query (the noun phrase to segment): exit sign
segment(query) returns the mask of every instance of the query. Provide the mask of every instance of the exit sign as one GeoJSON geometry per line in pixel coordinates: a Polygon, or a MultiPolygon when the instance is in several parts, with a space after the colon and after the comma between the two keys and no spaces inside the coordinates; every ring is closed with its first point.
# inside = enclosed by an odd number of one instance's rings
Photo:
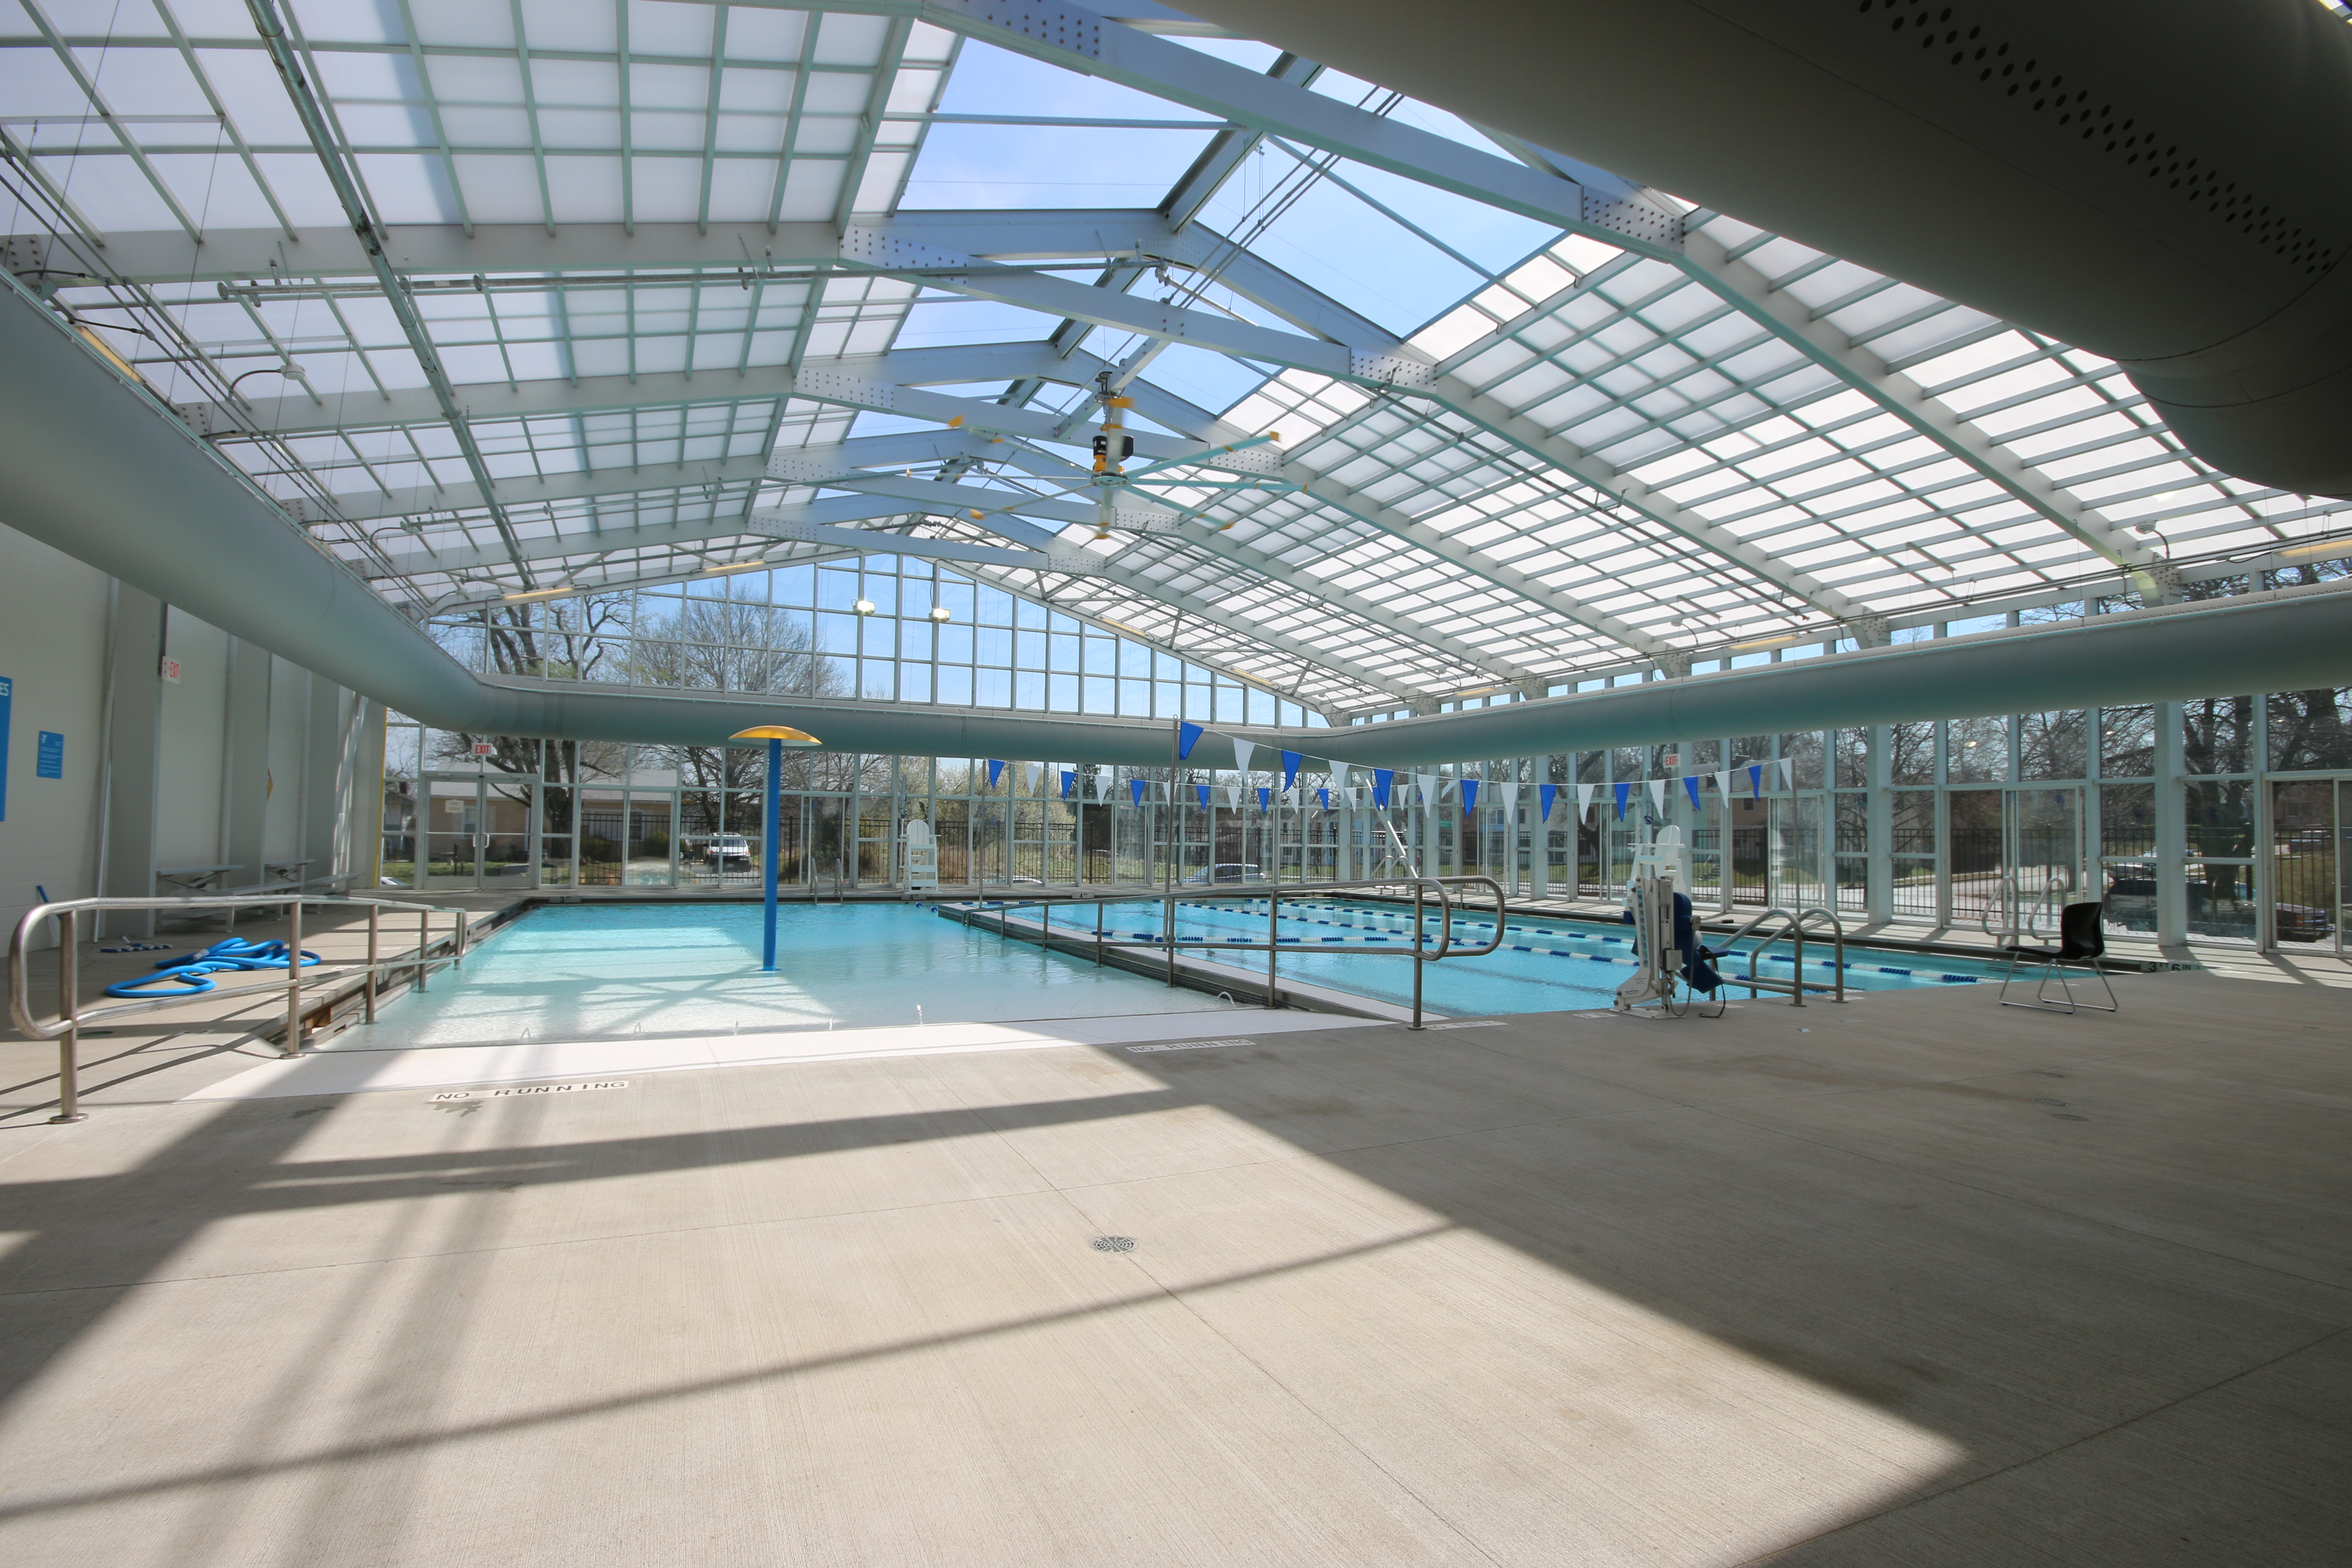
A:
{"type": "Polygon", "coordinates": [[[491,742],[477,742],[472,743],[471,750],[472,754],[477,757],[488,757],[493,754],[494,746],[491,742]]]}
{"type": "Polygon", "coordinates": [[[160,658],[160,675],[163,681],[173,684],[180,683],[182,676],[182,661],[167,657],[160,658]]]}

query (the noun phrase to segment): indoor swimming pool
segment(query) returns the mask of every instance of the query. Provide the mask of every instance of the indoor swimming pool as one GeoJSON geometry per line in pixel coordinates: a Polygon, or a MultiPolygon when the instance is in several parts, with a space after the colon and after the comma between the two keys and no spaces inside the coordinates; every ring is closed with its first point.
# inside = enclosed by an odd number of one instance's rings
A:
{"type": "MultiPolygon", "coordinates": [[[[478,942],[460,971],[438,973],[425,993],[405,992],[381,1007],[378,1022],[333,1036],[324,1049],[368,1049],[945,1023],[1001,1022],[1226,1010],[1235,1003],[976,928],[940,915],[996,905],[789,905],[780,910],[778,973],[760,972],[761,908],[748,903],[646,903],[538,906],[478,942]]],[[[1633,965],[1629,931],[1594,921],[1519,919],[1508,922],[1503,947],[1489,956],[1452,958],[1424,967],[1424,1005],[1436,1014],[1471,1016],[1606,1006],[1633,965]]],[[[1402,1005],[1411,1003],[1410,913],[1392,905],[1304,900],[1282,903],[1279,977],[1402,1005]]],[[[1969,984],[1999,971],[1974,961],[1849,948],[1848,988],[1879,990],[1969,984]]],[[[1263,943],[1267,922],[1263,901],[1179,900],[1179,936],[1263,943]]],[[[1163,905],[1139,900],[1104,905],[1105,931],[1114,940],[1157,940],[1163,905]]],[[[1263,950],[1225,954],[1212,947],[1184,949],[1184,957],[1234,969],[1237,999],[1254,1002],[1265,968],[1263,950]]],[[[1092,935],[1095,906],[1066,903],[1052,910],[1055,929],[1092,935]]],[[[1807,944],[1806,979],[1827,984],[1834,971],[1827,945],[1807,944]]],[[[1457,945],[1484,945],[1493,928],[1475,912],[1455,921],[1457,945]]],[[[1794,969],[1785,943],[1766,953],[1759,973],[1785,981],[1794,969]]]]}
{"type": "Polygon", "coordinates": [[[778,973],[760,971],[762,910],[753,903],[648,903],[539,906],[478,942],[459,971],[437,971],[425,993],[406,992],[380,1007],[378,1024],[352,1027],[325,1042],[323,1049],[368,1049],[901,1025],[1019,1021],[1228,1009],[1213,996],[1003,940],[938,918],[927,905],[872,904],[780,909],[778,973]]]}
{"type": "MultiPolygon", "coordinates": [[[[1507,921],[1503,946],[1483,958],[1454,957],[1424,966],[1423,1004],[1435,1012],[1464,1016],[1569,1010],[1608,1005],[1634,963],[1629,928],[1591,921],[1523,918],[1507,921]]],[[[1410,960],[1369,956],[1370,950],[1411,951],[1410,910],[1378,902],[1285,899],[1280,906],[1278,975],[1390,1002],[1410,1005],[1412,978],[1410,960]]],[[[1848,990],[1882,991],[1967,984],[2000,975],[2001,964],[1849,945],[1845,975],[1848,990]]],[[[1264,943],[1267,921],[1264,900],[1180,900],[1178,937],[1264,943]]],[[[1113,938],[1158,940],[1164,904],[1141,900],[1105,906],[1105,927],[1113,938]]],[[[1213,948],[1186,948],[1185,956],[1231,966],[1244,979],[1263,980],[1265,958],[1263,948],[1223,956],[1213,948]]],[[[1482,947],[1493,935],[1492,914],[1475,911],[1454,921],[1455,947],[1482,947]]],[[[1807,981],[1829,985],[1836,976],[1830,944],[1808,938],[1803,971],[1807,981]]],[[[1795,974],[1795,954],[1784,942],[1763,953],[1758,975],[1786,982],[1795,974]]],[[[1090,905],[1065,905],[1053,909],[1054,926],[1091,933],[1096,917],[1090,905]]],[[[1738,944],[1735,957],[1717,965],[1727,977],[1744,973],[1751,941],[1738,944]]],[[[1438,924],[1433,907],[1425,919],[1433,940],[1438,924]]]]}

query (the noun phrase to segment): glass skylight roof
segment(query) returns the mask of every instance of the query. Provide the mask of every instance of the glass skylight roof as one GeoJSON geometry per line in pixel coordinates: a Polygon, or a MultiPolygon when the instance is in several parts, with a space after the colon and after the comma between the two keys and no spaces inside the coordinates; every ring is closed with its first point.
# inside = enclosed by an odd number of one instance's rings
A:
{"type": "MultiPolygon", "coordinates": [[[[321,161],[242,0],[0,0],[0,110],[8,263],[389,598],[419,608],[683,578],[719,566],[951,544],[1033,553],[957,567],[1265,684],[1335,715],[1428,705],[1474,690],[1545,691],[1605,672],[1944,618],[2296,543],[2339,528],[2337,508],[2223,477],[2186,454],[2114,365],[1727,216],[1640,195],[1680,242],[1646,243],[1602,218],[1561,228],[1491,202],[1202,107],[1201,93],[1105,79],[887,11],[627,0],[292,0],[287,28],[448,384],[446,401],[356,244],[321,161]],[[1280,489],[1235,489],[1233,466],[1175,468],[1154,528],[1100,538],[1077,514],[1096,373],[1131,378],[1136,428],[1164,456],[1277,430],[1280,489]],[[1106,325],[988,284],[998,274],[1093,287],[1106,325]],[[1217,322],[1265,330],[1247,351],[1214,341],[1217,322]],[[1160,307],[1185,311],[1181,342],[1150,328],[1160,307]],[[929,249],[857,252],[860,234],[929,249]]],[[[1570,167],[1436,110],[1246,40],[1185,37],[1173,45],[1516,171],[1570,167]]]]}

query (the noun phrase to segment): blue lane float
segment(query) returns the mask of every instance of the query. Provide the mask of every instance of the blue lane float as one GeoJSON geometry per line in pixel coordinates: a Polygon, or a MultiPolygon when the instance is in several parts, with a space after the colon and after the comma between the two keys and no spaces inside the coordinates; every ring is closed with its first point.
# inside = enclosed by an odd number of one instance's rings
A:
{"type": "MultiPolygon", "coordinates": [[[[289,968],[289,949],[283,940],[257,942],[231,937],[190,955],[156,962],[154,972],[107,985],[104,994],[117,999],[139,999],[167,995],[194,995],[215,990],[212,973],[289,968]]],[[[304,949],[299,959],[305,967],[322,963],[320,955],[304,949]]]]}

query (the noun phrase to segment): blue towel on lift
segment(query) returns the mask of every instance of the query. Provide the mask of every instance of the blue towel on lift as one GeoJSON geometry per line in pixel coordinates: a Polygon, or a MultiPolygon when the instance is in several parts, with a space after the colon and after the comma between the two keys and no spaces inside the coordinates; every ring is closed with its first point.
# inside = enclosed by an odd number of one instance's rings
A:
{"type": "MultiPolygon", "coordinates": [[[[1679,890],[1673,894],[1675,915],[1675,942],[1683,962],[1683,970],[1692,989],[1710,995],[1721,984],[1720,976],[1709,961],[1725,956],[1697,942],[1692,900],[1679,890]]],[[[1631,925],[1636,922],[1631,909],[1621,911],[1621,923],[1631,925]]]]}

